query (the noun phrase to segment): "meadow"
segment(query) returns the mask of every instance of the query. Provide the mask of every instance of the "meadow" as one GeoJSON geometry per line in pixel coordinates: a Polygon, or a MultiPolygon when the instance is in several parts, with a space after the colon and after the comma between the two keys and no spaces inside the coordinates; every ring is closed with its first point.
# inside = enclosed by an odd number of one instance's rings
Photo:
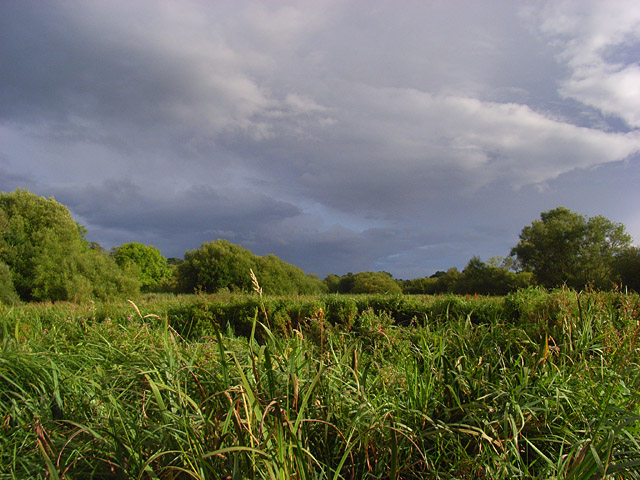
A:
{"type": "Polygon", "coordinates": [[[0,308],[0,478],[103,479],[547,479],[640,479],[640,295],[617,292],[582,292],[528,288],[503,297],[439,296],[355,296],[263,297],[259,295],[151,295],[132,302],[29,304],[0,308]]]}

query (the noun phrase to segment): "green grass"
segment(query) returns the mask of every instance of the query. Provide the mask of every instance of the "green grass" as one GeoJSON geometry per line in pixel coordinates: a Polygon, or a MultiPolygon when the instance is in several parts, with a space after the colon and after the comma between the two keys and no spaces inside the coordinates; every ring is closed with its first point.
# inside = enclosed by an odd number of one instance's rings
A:
{"type": "Polygon", "coordinates": [[[616,293],[546,292],[532,288],[503,298],[443,297],[313,297],[293,298],[227,297],[150,297],[134,305],[126,302],[91,305],[45,304],[0,308],[0,478],[279,479],[545,479],[640,478],[640,297],[616,293]]]}

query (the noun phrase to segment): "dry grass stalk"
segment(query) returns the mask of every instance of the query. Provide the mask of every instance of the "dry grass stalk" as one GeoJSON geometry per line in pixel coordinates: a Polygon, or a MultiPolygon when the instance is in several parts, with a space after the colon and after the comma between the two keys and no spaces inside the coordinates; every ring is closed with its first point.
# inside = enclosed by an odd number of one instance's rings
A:
{"type": "Polygon", "coordinates": [[[262,312],[265,319],[267,325],[270,330],[270,325],[268,316],[263,300],[262,302],[263,291],[259,284],[256,276],[252,269],[250,269],[250,275],[252,280],[253,290],[260,296],[262,312]]]}

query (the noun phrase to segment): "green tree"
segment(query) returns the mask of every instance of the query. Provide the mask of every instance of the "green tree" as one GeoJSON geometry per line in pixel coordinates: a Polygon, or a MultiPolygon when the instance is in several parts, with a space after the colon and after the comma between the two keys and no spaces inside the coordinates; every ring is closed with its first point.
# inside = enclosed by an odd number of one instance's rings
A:
{"type": "Polygon", "coordinates": [[[338,293],[339,291],[339,287],[340,277],[334,274],[328,274],[326,278],[325,276],[324,282],[329,293],[338,293]]]}
{"type": "Polygon", "coordinates": [[[152,291],[157,290],[165,284],[169,279],[172,272],[168,265],[167,260],[156,247],[146,245],[136,242],[132,242],[123,244],[113,249],[112,253],[113,257],[118,265],[125,270],[130,269],[135,272],[139,281],[143,291],[152,291]]]}
{"type": "Polygon", "coordinates": [[[110,253],[99,243],[94,241],[90,241],[88,245],[90,249],[105,255],[107,255],[110,253]]]}
{"type": "Polygon", "coordinates": [[[106,300],[112,297],[135,297],[139,292],[140,288],[140,284],[137,278],[119,267],[109,255],[96,250],[90,249],[81,256],[81,271],[82,275],[90,280],[92,287],[92,296],[99,299],[106,300]]]}
{"type": "Polygon", "coordinates": [[[531,283],[532,275],[530,272],[522,272],[518,273],[510,272],[505,268],[498,266],[499,262],[497,259],[491,259],[489,264],[482,262],[480,258],[474,256],[469,262],[460,275],[456,282],[452,285],[450,289],[453,293],[464,294],[497,295],[505,295],[510,292],[527,286],[531,283]]]}
{"type": "Polygon", "coordinates": [[[186,293],[201,289],[207,292],[215,292],[222,289],[228,289],[234,291],[251,291],[251,284],[250,269],[256,269],[254,255],[248,250],[225,240],[219,239],[216,242],[204,242],[199,249],[187,251],[183,261],[178,267],[178,280],[179,288],[186,293]]]}
{"type": "Polygon", "coordinates": [[[631,239],[622,224],[613,222],[601,216],[588,219],[563,207],[541,213],[541,218],[522,230],[518,244],[511,251],[511,255],[515,256],[523,269],[532,272],[536,281],[547,288],[557,287],[566,284],[575,288],[589,286],[597,288],[609,288],[614,280],[613,273],[614,258],[630,245],[631,239]]]}
{"type": "Polygon", "coordinates": [[[622,285],[622,286],[640,293],[640,248],[632,246],[619,253],[616,257],[613,266],[617,282],[622,285]]]}
{"type": "Polygon", "coordinates": [[[20,300],[14,287],[11,272],[9,268],[5,263],[0,260],[0,303],[11,304],[17,303],[20,300]]]}
{"type": "Polygon", "coordinates": [[[352,272],[348,272],[347,274],[340,277],[338,284],[338,293],[342,293],[344,294],[352,292],[355,286],[355,276],[352,272]]]}
{"type": "Polygon", "coordinates": [[[2,259],[6,253],[8,246],[5,240],[5,233],[8,227],[8,220],[3,209],[0,209],[0,303],[14,303],[18,300],[18,296],[14,286],[12,275],[10,268],[2,259]]]}
{"type": "Polygon", "coordinates": [[[0,209],[2,216],[0,223],[0,260],[8,266],[16,292],[24,300],[85,300],[100,294],[110,296],[136,293],[137,282],[123,274],[113,261],[90,248],[85,238],[86,231],[74,221],[68,209],[51,198],[40,197],[25,190],[17,190],[10,193],[0,193],[0,209]]]}
{"type": "Polygon", "coordinates": [[[267,294],[309,294],[325,292],[326,288],[321,280],[311,275],[307,275],[299,268],[282,260],[274,255],[268,255],[261,257],[253,254],[248,250],[225,240],[218,239],[217,241],[203,243],[199,249],[186,252],[184,261],[177,265],[177,275],[178,289],[185,292],[192,292],[196,290],[203,290],[207,292],[214,292],[224,289],[235,291],[252,291],[252,284],[250,270],[254,271],[262,289],[267,294]]]}
{"type": "Polygon", "coordinates": [[[313,294],[325,292],[326,288],[322,281],[310,275],[308,275],[300,268],[286,262],[274,255],[267,255],[255,258],[256,268],[256,275],[261,287],[266,294],[313,294]]]}
{"type": "Polygon", "coordinates": [[[364,293],[384,293],[397,294],[402,293],[402,289],[389,273],[385,272],[369,272],[360,272],[355,274],[349,273],[341,277],[338,286],[338,293],[351,293],[355,294],[364,293]]]}
{"type": "Polygon", "coordinates": [[[392,275],[386,272],[360,272],[354,276],[354,285],[351,293],[374,293],[395,294],[399,294],[402,292],[401,288],[393,278],[392,275]]]}
{"type": "Polygon", "coordinates": [[[434,294],[436,290],[437,278],[423,277],[421,278],[411,279],[402,281],[402,289],[403,293],[408,294],[421,294],[425,295],[434,294]]]}
{"type": "Polygon", "coordinates": [[[455,285],[459,280],[461,274],[456,267],[451,267],[446,272],[442,273],[436,272],[437,276],[430,277],[436,279],[436,284],[435,288],[434,293],[447,293],[452,292],[455,285]]]}

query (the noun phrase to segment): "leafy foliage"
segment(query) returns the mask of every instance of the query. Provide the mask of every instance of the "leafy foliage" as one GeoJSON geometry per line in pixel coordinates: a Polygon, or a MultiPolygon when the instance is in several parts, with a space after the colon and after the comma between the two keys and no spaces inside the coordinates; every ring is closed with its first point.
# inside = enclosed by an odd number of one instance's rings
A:
{"type": "Polygon", "coordinates": [[[352,279],[352,287],[350,293],[358,294],[361,293],[368,293],[401,294],[401,289],[397,283],[389,273],[385,272],[361,272],[354,275],[352,279]]]}
{"type": "Polygon", "coordinates": [[[268,255],[255,258],[256,268],[256,275],[265,293],[281,295],[286,294],[313,294],[325,292],[325,286],[318,278],[308,275],[298,267],[283,261],[275,255],[268,255]]]}
{"type": "Polygon", "coordinates": [[[252,286],[249,271],[254,270],[265,293],[270,294],[297,294],[318,293],[324,290],[322,282],[316,278],[305,274],[301,269],[285,262],[273,255],[261,257],[253,254],[248,250],[225,240],[218,239],[217,241],[203,243],[199,249],[186,252],[184,261],[178,265],[178,277],[179,289],[184,292],[191,292],[201,290],[207,292],[217,292],[222,290],[237,291],[251,291],[252,286]]]}
{"type": "Polygon", "coordinates": [[[414,294],[442,294],[446,293],[492,295],[503,295],[528,286],[532,284],[532,275],[529,271],[516,273],[511,271],[503,265],[498,265],[494,262],[486,263],[477,257],[473,257],[461,273],[456,268],[452,268],[447,271],[428,277],[402,281],[402,287],[403,293],[414,294]]]}
{"type": "Polygon", "coordinates": [[[616,277],[616,281],[620,283],[622,286],[640,293],[640,248],[636,247],[629,247],[617,255],[613,263],[613,267],[616,277]]]}
{"type": "Polygon", "coordinates": [[[0,260],[0,303],[11,304],[18,302],[19,298],[14,288],[10,269],[5,263],[0,260]]]}
{"type": "Polygon", "coordinates": [[[511,254],[516,256],[521,266],[526,270],[532,272],[536,281],[547,288],[557,287],[566,284],[575,288],[583,288],[587,286],[602,289],[611,288],[614,279],[613,272],[614,258],[630,246],[631,239],[622,224],[613,222],[601,216],[592,217],[588,219],[563,207],[541,213],[541,218],[522,230],[518,244],[512,249],[511,254]]]}
{"type": "Polygon", "coordinates": [[[179,286],[183,292],[190,292],[201,290],[207,292],[215,292],[223,289],[245,291],[250,291],[251,281],[249,274],[250,269],[255,268],[254,258],[250,251],[225,240],[219,239],[216,242],[204,242],[199,249],[186,251],[184,261],[178,267],[179,286]]]}
{"type": "Polygon", "coordinates": [[[22,300],[77,300],[88,299],[94,296],[104,297],[125,294],[134,294],[137,290],[137,282],[123,273],[112,260],[89,247],[84,237],[86,231],[73,220],[68,209],[51,198],[40,197],[25,190],[17,190],[10,193],[0,193],[0,210],[2,214],[0,221],[0,258],[10,269],[14,288],[22,300]]]}
{"type": "Polygon", "coordinates": [[[615,284],[638,291],[640,256],[637,248],[629,245],[631,240],[624,227],[601,216],[587,218],[562,207],[541,213],[541,218],[522,230],[519,241],[507,259],[490,259],[488,264],[473,256],[461,273],[454,267],[427,277],[400,281],[385,272],[363,272],[341,276],[329,275],[322,281],[273,255],[259,256],[226,240],[203,243],[199,249],[187,251],[183,259],[165,259],[157,248],[132,241],[112,250],[111,258],[99,244],[85,241],[85,230],[73,220],[68,209],[54,200],[36,196],[23,189],[0,194],[0,301],[14,303],[16,295],[23,300],[82,300],[122,295],[135,295],[140,287],[143,291],[212,292],[251,291],[250,269],[254,271],[265,293],[273,295],[294,294],[313,294],[325,292],[351,294],[362,293],[465,294],[504,295],[535,283],[550,288],[565,285],[575,288],[611,289],[615,284]]]}
{"type": "Polygon", "coordinates": [[[132,242],[123,244],[113,249],[113,257],[118,265],[125,270],[132,268],[136,271],[139,282],[143,291],[154,291],[159,289],[163,284],[167,282],[172,272],[168,265],[167,260],[157,248],[136,242],[132,242]]]}
{"type": "Polygon", "coordinates": [[[510,292],[526,287],[531,283],[531,273],[527,272],[516,273],[511,272],[504,268],[482,262],[479,257],[473,257],[469,262],[458,279],[452,286],[451,290],[453,293],[464,294],[499,295],[505,295],[510,292]]]}
{"type": "Polygon", "coordinates": [[[376,293],[397,294],[402,293],[402,289],[389,273],[385,272],[376,272],[366,271],[368,272],[349,273],[341,277],[330,275],[326,277],[325,282],[328,291],[333,293],[356,294],[361,294],[365,293],[372,294],[376,293]]]}

